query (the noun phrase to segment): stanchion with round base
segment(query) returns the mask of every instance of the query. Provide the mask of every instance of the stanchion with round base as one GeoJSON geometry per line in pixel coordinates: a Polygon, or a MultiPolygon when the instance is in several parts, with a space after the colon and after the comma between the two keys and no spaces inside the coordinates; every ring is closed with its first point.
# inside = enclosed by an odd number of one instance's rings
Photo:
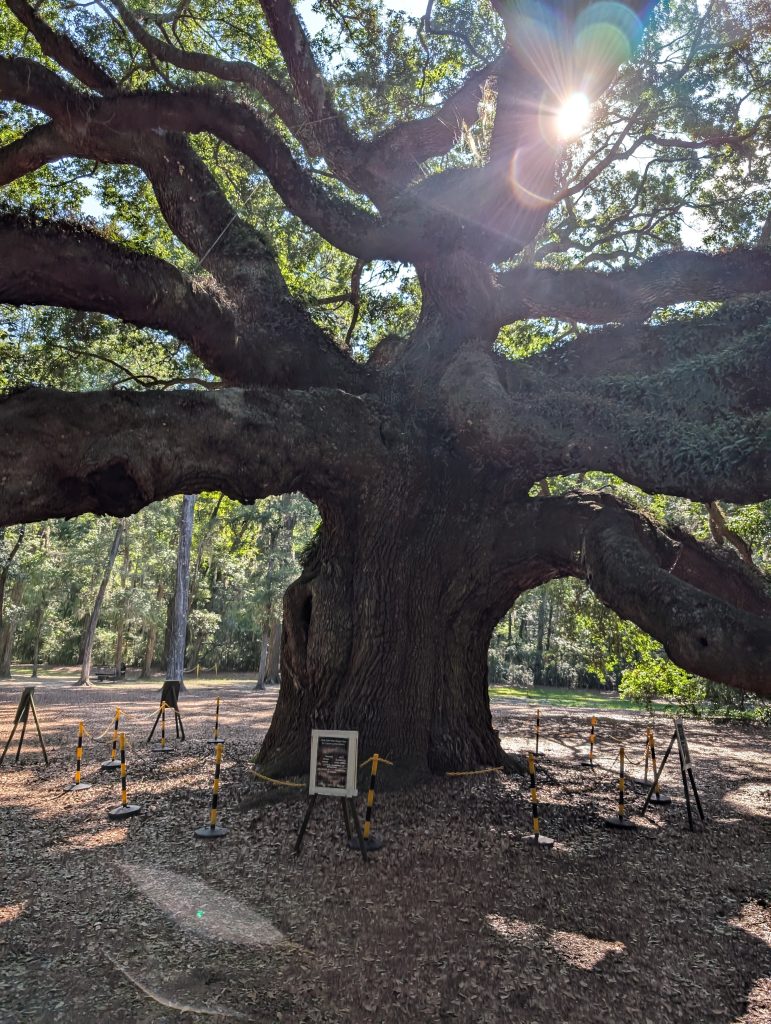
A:
{"type": "Polygon", "coordinates": [[[649,746],[651,758],[654,781],[654,791],[647,804],[659,806],[665,806],[671,804],[671,798],[667,795],[661,792],[660,784],[657,779],[657,770],[655,752],[655,747],[653,731],[651,729],[649,739],[649,746]]]}
{"type": "Polygon", "coordinates": [[[216,746],[220,742],[219,737],[219,722],[220,700],[219,696],[216,700],[215,721],[213,738],[207,739],[207,745],[212,746],[216,746]]]}
{"type": "Polygon", "coordinates": [[[215,839],[225,837],[228,833],[228,829],[223,827],[206,825],[207,826],[202,826],[195,830],[194,834],[197,838],[208,839],[215,839]]]}
{"type": "Polygon", "coordinates": [[[625,816],[625,804],[624,800],[625,788],[624,763],[624,747],[621,745],[619,753],[619,765],[620,763],[618,786],[618,813],[616,817],[605,819],[604,823],[606,827],[615,829],[626,830],[634,829],[638,827],[625,816]]]}
{"type": "Polygon", "coordinates": [[[220,770],[223,748],[223,743],[219,742],[216,748],[214,781],[209,825],[203,826],[194,831],[195,837],[203,839],[214,839],[221,838],[228,834],[228,829],[217,826],[218,802],[220,775],[220,770]]]}
{"type": "Polygon", "coordinates": [[[112,743],[111,759],[101,763],[101,771],[117,770],[120,766],[120,760],[117,756],[117,746],[121,712],[119,707],[116,707],[113,738],[112,743]]]}
{"type": "MultiPolygon", "coordinates": [[[[369,837],[363,839],[363,844],[367,853],[380,850],[383,845],[383,840],[377,833],[371,833],[369,837]]],[[[348,847],[353,850],[360,851],[361,845],[357,837],[351,837],[348,841],[348,847]]]]}
{"type": "Polygon", "coordinates": [[[115,820],[119,820],[137,815],[141,812],[141,805],[128,804],[127,799],[126,765],[125,756],[125,734],[121,732],[119,737],[120,745],[121,800],[121,805],[109,811],[108,812],[108,818],[115,820]]]}
{"type": "Polygon", "coordinates": [[[167,755],[173,754],[175,752],[166,743],[165,714],[167,706],[165,702],[162,702],[160,710],[161,718],[161,739],[159,744],[151,748],[152,752],[156,754],[167,755]]]}
{"type": "Polygon", "coordinates": [[[75,771],[74,782],[65,787],[65,792],[76,792],[86,790],[93,787],[90,783],[81,782],[81,768],[84,726],[82,720],[79,725],[76,753],[76,767],[75,771]]]}
{"type": "Polygon", "coordinates": [[[536,783],[535,770],[535,758],[531,751],[528,755],[528,762],[531,790],[531,796],[533,833],[525,837],[524,842],[540,849],[551,849],[554,845],[554,839],[541,835],[540,831],[539,810],[536,783]]]}

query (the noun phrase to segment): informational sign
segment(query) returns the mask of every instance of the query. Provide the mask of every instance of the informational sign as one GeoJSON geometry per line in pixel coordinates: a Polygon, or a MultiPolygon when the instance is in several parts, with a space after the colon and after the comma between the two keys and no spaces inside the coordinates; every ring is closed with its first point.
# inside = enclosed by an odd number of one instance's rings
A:
{"type": "Polygon", "coordinates": [[[312,736],[309,795],[317,794],[340,797],[355,797],[357,793],[356,785],[358,750],[358,732],[353,731],[313,729],[312,736]]]}

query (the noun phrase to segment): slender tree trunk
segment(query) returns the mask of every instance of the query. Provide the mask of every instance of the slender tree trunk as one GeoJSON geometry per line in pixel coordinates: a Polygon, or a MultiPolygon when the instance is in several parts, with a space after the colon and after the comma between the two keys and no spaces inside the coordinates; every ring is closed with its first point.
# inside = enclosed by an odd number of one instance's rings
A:
{"type": "Polygon", "coordinates": [[[548,651],[550,648],[552,634],[554,607],[554,601],[550,599],[548,603],[549,606],[546,633],[544,643],[544,651],[548,651]]]}
{"type": "Polygon", "coordinates": [[[281,624],[280,619],[274,619],[271,626],[268,656],[268,663],[266,673],[266,683],[278,683],[280,679],[281,624]]]}
{"type": "Polygon", "coordinates": [[[535,686],[541,686],[543,678],[544,650],[544,636],[546,620],[546,607],[548,599],[545,591],[541,593],[538,611],[536,644],[536,648],[533,667],[533,677],[535,686]]]}
{"type": "MultiPolygon", "coordinates": [[[[6,591],[11,565],[19,550],[24,539],[26,527],[22,526],[19,530],[17,537],[7,557],[0,568],[0,678],[11,678],[11,659],[13,642],[18,616],[16,610],[16,604],[21,598],[23,587],[18,593],[18,597],[14,599],[15,584],[12,593],[12,599],[14,607],[14,611],[10,616],[6,614],[6,591]]],[[[5,532],[4,528],[0,533],[0,540],[4,538],[5,532]]]]}
{"type": "Polygon", "coordinates": [[[121,617],[117,629],[115,653],[115,669],[116,677],[119,677],[120,673],[120,668],[123,661],[124,637],[124,631],[125,627],[123,618],[121,617]]]}
{"type": "Polygon", "coordinates": [[[38,676],[39,654],[43,624],[45,616],[45,610],[42,605],[35,611],[34,626],[34,640],[33,651],[32,678],[36,679],[38,676]]]}
{"type": "Polygon", "coordinates": [[[271,631],[270,619],[266,618],[263,625],[262,632],[260,658],[258,672],[258,679],[254,689],[261,690],[265,690],[265,684],[268,660],[268,653],[271,631]]]}
{"type": "Polygon", "coordinates": [[[155,650],[157,631],[155,626],[151,625],[148,631],[143,659],[141,675],[143,679],[150,678],[152,671],[152,667],[155,650]]]}
{"type": "Polygon", "coordinates": [[[80,677],[77,685],[88,685],[91,672],[94,640],[103,602],[123,535],[125,527],[125,520],[119,520],[110,550],[105,568],[89,621],[84,643],[84,651],[80,677]]]}
{"type": "Polygon", "coordinates": [[[194,511],[196,495],[185,495],[183,499],[180,521],[173,617],[166,673],[168,679],[183,682],[188,610],[190,567],[190,558],[193,528],[194,511]]]}
{"type": "Polygon", "coordinates": [[[121,601],[121,607],[116,632],[115,667],[116,678],[120,677],[121,666],[124,660],[124,652],[126,621],[127,584],[130,565],[130,555],[127,531],[124,531],[124,542],[120,576],[122,596],[121,601]]]}
{"type": "Polygon", "coordinates": [[[24,580],[17,577],[11,586],[10,595],[12,609],[9,614],[6,610],[0,630],[0,679],[10,679],[13,648],[16,630],[20,615],[20,603],[23,597],[24,589],[24,580]]]}

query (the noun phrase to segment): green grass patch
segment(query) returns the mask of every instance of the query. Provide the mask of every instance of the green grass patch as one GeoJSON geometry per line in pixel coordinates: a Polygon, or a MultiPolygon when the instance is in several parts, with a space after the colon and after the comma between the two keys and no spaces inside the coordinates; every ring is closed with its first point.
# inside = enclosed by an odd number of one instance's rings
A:
{"type": "MultiPolygon", "coordinates": [[[[607,694],[597,690],[593,690],[547,687],[522,688],[510,686],[490,686],[489,691],[491,699],[500,698],[520,698],[536,704],[547,706],[581,708],[603,708],[646,711],[644,704],[624,699],[614,694],[607,694]]],[[[678,709],[673,705],[656,703],[655,710],[661,713],[677,713],[678,709]]]]}

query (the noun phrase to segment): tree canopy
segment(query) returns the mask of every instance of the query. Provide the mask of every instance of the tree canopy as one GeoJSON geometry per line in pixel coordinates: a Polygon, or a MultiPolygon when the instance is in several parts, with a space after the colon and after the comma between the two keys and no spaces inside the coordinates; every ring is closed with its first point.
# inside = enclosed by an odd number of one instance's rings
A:
{"type": "Polygon", "coordinates": [[[418,16],[369,0],[294,6],[289,0],[191,0],[142,8],[117,0],[85,6],[5,0],[0,5],[0,96],[6,117],[0,132],[0,300],[8,306],[0,422],[0,524],[90,513],[128,514],[168,495],[216,489],[241,502],[299,490],[319,506],[323,525],[284,606],[285,680],[263,758],[282,770],[298,764],[312,722],[359,726],[366,742],[438,768],[498,760],[484,680],[488,637],[517,595],[558,576],[584,578],[602,601],[658,639],[680,667],[729,684],[768,692],[771,685],[771,608],[767,580],[731,546],[704,543],[644,510],[634,493],[669,495],[708,505],[757,503],[769,498],[771,266],[769,30],[763,2],[432,1],[418,16]],[[610,474],[624,485],[592,491],[593,473],[610,474]]]}

